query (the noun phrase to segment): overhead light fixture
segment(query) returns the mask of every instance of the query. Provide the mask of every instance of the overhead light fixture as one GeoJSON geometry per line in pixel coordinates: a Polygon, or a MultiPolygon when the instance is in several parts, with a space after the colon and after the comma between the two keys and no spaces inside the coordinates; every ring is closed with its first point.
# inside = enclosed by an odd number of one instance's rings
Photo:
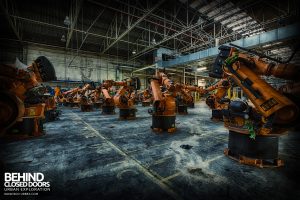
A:
{"type": "Polygon", "coordinates": [[[68,26],[72,23],[71,22],[68,16],[66,16],[64,20],[64,24],[67,26],[68,26]]]}
{"type": "Polygon", "coordinates": [[[199,67],[201,68],[197,68],[197,72],[203,71],[207,70],[207,67],[199,67]]]}
{"type": "Polygon", "coordinates": [[[61,40],[62,42],[66,42],[66,40],[65,35],[62,35],[61,40]]]}
{"type": "Polygon", "coordinates": [[[155,46],[156,42],[155,38],[154,37],[152,40],[152,44],[154,44],[155,46]]]}
{"type": "Polygon", "coordinates": [[[136,50],[133,50],[132,53],[133,55],[136,54],[136,50]]]}
{"type": "Polygon", "coordinates": [[[202,24],[203,20],[200,16],[197,21],[197,24],[202,24]]]}

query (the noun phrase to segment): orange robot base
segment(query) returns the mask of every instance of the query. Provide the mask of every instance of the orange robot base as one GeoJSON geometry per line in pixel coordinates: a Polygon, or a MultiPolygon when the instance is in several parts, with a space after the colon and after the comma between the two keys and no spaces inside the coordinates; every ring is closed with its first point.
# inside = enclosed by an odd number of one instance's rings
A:
{"type": "Polygon", "coordinates": [[[187,107],[189,106],[185,105],[177,105],[177,113],[180,115],[187,115],[188,114],[187,107]]]}
{"type": "Polygon", "coordinates": [[[280,167],[284,165],[283,161],[278,158],[278,136],[267,136],[257,135],[255,139],[251,139],[248,134],[241,133],[234,131],[230,130],[229,135],[228,148],[224,149],[224,154],[230,158],[237,161],[242,164],[249,165],[261,168],[272,167],[280,167]]]}
{"type": "Polygon", "coordinates": [[[215,122],[223,121],[222,110],[216,109],[212,109],[211,113],[212,112],[211,120],[215,122]]]}
{"type": "Polygon", "coordinates": [[[68,105],[73,108],[78,108],[79,106],[79,102],[69,102],[69,104],[68,105]]]}
{"type": "Polygon", "coordinates": [[[54,97],[48,97],[45,101],[45,111],[44,116],[45,114],[45,118],[44,122],[46,122],[44,123],[54,121],[59,118],[57,117],[60,115],[60,111],[57,109],[56,102],[54,97]]]}
{"type": "Polygon", "coordinates": [[[107,115],[114,115],[115,113],[115,106],[113,105],[102,105],[102,114],[107,115]]]}
{"type": "Polygon", "coordinates": [[[119,119],[124,120],[131,120],[136,119],[136,110],[137,112],[136,108],[120,108],[119,111],[119,119]]]}
{"type": "Polygon", "coordinates": [[[151,102],[149,101],[143,101],[142,104],[143,107],[146,107],[151,106],[151,102]]]}
{"type": "Polygon", "coordinates": [[[102,102],[95,102],[94,104],[94,108],[97,109],[101,109],[103,104],[102,102]]]}
{"type": "Polygon", "coordinates": [[[167,131],[169,133],[173,133],[176,131],[175,122],[176,118],[175,114],[174,116],[156,115],[152,115],[152,125],[151,127],[153,131],[159,133],[165,131],[167,131]]]}
{"type": "Polygon", "coordinates": [[[32,105],[29,107],[25,108],[25,112],[23,117],[19,120],[11,127],[7,130],[7,134],[4,135],[4,137],[7,137],[11,139],[24,139],[41,136],[45,134],[43,128],[43,122],[45,117],[44,115],[45,105],[46,104],[42,103],[40,104],[32,105]]]}
{"type": "Polygon", "coordinates": [[[80,107],[82,112],[89,112],[93,111],[94,105],[92,104],[81,104],[80,107]]]}

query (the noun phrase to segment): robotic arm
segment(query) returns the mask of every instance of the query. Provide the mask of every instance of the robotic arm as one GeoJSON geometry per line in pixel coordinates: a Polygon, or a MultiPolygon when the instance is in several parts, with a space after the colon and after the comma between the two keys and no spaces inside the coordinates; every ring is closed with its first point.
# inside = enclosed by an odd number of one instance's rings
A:
{"type": "Polygon", "coordinates": [[[185,85],[183,86],[185,90],[187,90],[191,92],[196,92],[202,95],[205,94],[206,94],[206,90],[205,90],[201,87],[189,85],[185,85]]]}
{"type": "Polygon", "coordinates": [[[81,87],[78,87],[74,88],[70,90],[66,91],[62,93],[64,96],[72,96],[79,92],[80,88],[81,87]]]}
{"type": "MultiPolygon", "coordinates": [[[[285,79],[294,80],[299,76],[300,68],[290,64],[276,64],[267,62],[261,59],[248,54],[241,53],[235,48],[221,45],[219,54],[215,61],[212,72],[210,76],[216,78],[228,78],[241,88],[255,107],[250,106],[247,102],[241,101],[231,101],[227,108],[223,109],[224,124],[229,130],[229,139],[228,148],[224,150],[225,155],[238,160],[240,163],[263,167],[273,166],[277,167],[283,165],[283,161],[278,158],[278,137],[288,129],[284,125],[296,124],[295,120],[297,119],[299,109],[295,102],[290,98],[281,93],[260,77],[261,75],[268,76],[272,76],[285,79]]],[[[297,91],[296,88],[289,92],[297,91]]],[[[300,84],[295,83],[296,86],[300,84]]]]}
{"type": "Polygon", "coordinates": [[[150,106],[151,102],[153,101],[153,97],[150,91],[150,89],[147,89],[143,91],[142,96],[142,105],[145,106],[150,106]]]}
{"type": "Polygon", "coordinates": [[[188,105],[192,103],[193,103],[194,100],[192,95],[191,94],[189,90],[182,88],[180,89],[180,93],[185,104],[188,105]]]}
{"type": "Polygon", "coordinates": [[[72,103],[77,102],[77,101],[78,92],[80,91],[80,87],[75,87],[77,88],[74,88],[63,93],[62,92],[63,99],[67,102],[63,102],[69,104],[74,104],[72,103]]]}
{"type": "Polygon", "coordinates": [[[115,82],[115,85],[121,86],[114,97],[114,102],[117,107],[121,109],[128,109],[133,108],[134,104],[134,90],[136,90],[140,89],[140,81],[138,77],[132,77],[126,81],[120,82],[115,82]]]}
{"type": "MultiPolygon", "coordinates": [[[[278,64],[268,63],[259,58],[252,57],[246,54],[239,53],[236,48],[222,48],[220,54],[228,56],[224,59],[224,63],[222,67],[225,76],[231,77],[236,84],[242,89],[250,100],[254,105],[257,112],[261,114],[269,123],[268,125],[275,123],[286,124],[296,119],[299,109],[295,103],[284,95],[279,92],[264,80],[260,78],[260,75],[268,76],[272,75],[279,78],[294,79],[299,76],[299,67],[288,64],[278,64]]],[[[269,130],[262,130],[261,134],[266,134],[271,131],[272,127],[268,126],[269,130]]]]}
{"type": "Polygon", "coordinates": [[[134,99],[131,97],[134,97],[130,94],[132,93],[134,89],[139,89],[140,87],[140,81],[136,76],[125,81],[118,81],[108,80],[103,83],[101,89],[102,87],[101,91],[104,97],[104,102],[102,106],[102,112],[106,114],[114,114],[114,110],[115,106],[119,107],[120,109],[120,117],[123,118],[134,118],[136,109],[134,107],[133,109],[134,99]],[[109,93],[109,89],[113,86],[119,86],[121,87],[118,91],[116,95],[112,98],[109,93]],[[134,112],[134,117],[132,116],[133,114],[134,112]]]}
{"type": "Polygon", "coordinates": [[[80,95],[85,95],[85,93],[89,90],[93,89],[91,85],[90,84],[86,84],[78,91],[80,95]]]}
{"type": "Polygon", "coordinates": [[[129,80],[125,81],[119,81],[107,80],[102,84],[101,89],[101,93],[103,94],[104,98],[104,102],[102,106],[102,113],[107,114],[114,114],[115,105],[116,105],[121,109],[130,109],[131,103],[132,103],[131,96],[126,94],[129,91],[131,91],[136,88],[140,88],[140,80],[137,78],[130,78],[129,80]],[[121,86],[121,87],[118,92],[113,99],[109,93],[109,89],[113,86],[121,86]]]}
{"type": "Polygon", "coordinates": [[[230,87],[230,84],[228,80],[226,79],[222,79],[215,84],[205,89],[205,92],[209,92],[216,91],[215,93],[209,95],[206,99],[206,103],[212,110],[212,119],[215,120],[222,120],[223,118],[221,113],[223,109],[227,108],[229,100],[224,98],[226,95],[227,91],[230,87]]]}
{"type": "Polygon", "coordinates": [[[103,97],[102,112],[102,114],[115,114],[115,106],[113,98],[110,96],[109,91],[109,87],[108,87],[104,84],[105,85],[101,86],[101,93],[103,97]]]}
{"type": "Polygon", "coordinates": [[[151,87],[152,89],[154,102],[153,103],[153,108],[154,114],[171,115],[175,114],[175,103],[173,94],[171,94],[175,89],[173,82],[169,79],[167,77],[164,73],[158,72],[155,77],[151,80],[151,87]],[[162,93],[160,85],[161,86],[165,86],[167,88],[167,92],[162,93]]]}
{"type": "Polygon", "coordinates": [[[102,86],[101,88],[101,92],[103,96],[104,100],[103,106],[106,107],[114,107],[115,105],[113,99],[110,95],[109,92],[109,88],[113,86],[110,83],[110,81],[105,81],[102,86]]]}
{"type": "Polygon", "coordinates": [[[180,114],[188,114],[187,107],[192,105],[193,107],[194,103],[194,99],[190,91],[191,90],[185,89],[188,88],[192,89],[192,87],[193,87],[197,90],[201,88],[195,87],[197,86],[189,86],[177,83],[176,85],[175,83],[176,97],[177,113],[180,114]]]}
{"type": "MultiPolygon", "coordinates": [[[[0,94],[0,132],[4,131],[14,124],[17,120],[22,122],[22,118],[30,113],[35,116],[39,116],[43,117],[43,112],[45,105],[42,100],[42,99],[38,97],[42,95],[46,92],[46,88],[39,83],[54,80],[56,80],[56,77],[54,68],[50,61],[44,56],[39,56],[29,67],[19,62],[11,65],[0,65],[1,70],[0,77],[0,94]],[[28,112],[30,108],[32,112],[28,112]]],[[[39,131],[35,131],[36,134],[39,131]]]]}
{"type": "MultiPolygon", "coordinates": [[[[215,84],[205,89],[201,87],[187,85],[183,87],[190,92],[196,92],[202,95],[206,94],[212,91],[217,91],[214,93],[209,95],[206,99],[206,103],[212,110],[212,119],[217,120],[222,120],[222,118],[223,118],[221,113],[222,111],[227,105],[228,100],[224,98],[228,89],[230,86],[229,81],[226,79],[222,79],[215,84]]],[[[190,95],[191,101],[194,98],[190,95]]]]}
{"type": "Polygon", "coordinates": [[[170,79],[168,79],[167,75],[161,72],[157,72],[155,76],[152,78],[151,83],[151,87],[153,95],[153,109],[148,112],[152,114],[152,127],[154,131],[161,131],[166,130],[169,132],[174,132],[175,130],[176,107],[174,95],[175,93],[175,87],[173,83],[170,79]],[[162,86],[166,87],[167,91],[163,93],[161,90],[161,86],[162,86]]]}
{"type": "Polygon", "coordinates": [[[93,89],[94,88],[90,85],[92,84],[85,84],[84,87],[79,90],[78,93],[80,97],[80,105],[81,111],[85,112],[92,111],[93,109],[93,104],[92,100],[91,95],[88,94],[92,93],[89,91],[93,89]]]}

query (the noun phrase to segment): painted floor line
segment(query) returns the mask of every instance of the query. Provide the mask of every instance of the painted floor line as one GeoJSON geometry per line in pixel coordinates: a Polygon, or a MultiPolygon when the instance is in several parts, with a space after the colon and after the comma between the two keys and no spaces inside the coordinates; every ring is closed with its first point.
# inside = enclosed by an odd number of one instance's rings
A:
{"type": "MultiPolygon", "coordinates": [[[[166,143],[165,143],[157,145],[148,146],[147,149],[147,150],[159,147],[167,145],[170,145],[172,143],[170,142],[166,143]]],[[[145,151],[145,149],[136,149],[138,150],[126,151],[129,155],[130,154],[138,152],[145,151]]]]}
{"type": "Polygon", "coordinates": [[[162,181],[165,181],[163,182],[168,181],[169,181],[169,180],[179,176],[183,173],[180,172],[178,172],[162,179],[162,181]]]}
{"type": "Polygon", "coordinates": [[[149,165],[150,166],[152,166],[160,164],[165,162],[165,161],[170,159],[174,157],[173,154],[172,156],[168,156],[154,161],[154,162],[149,165]]]}
{"type": "Polygon", "coordinates": [[[94,133],[102,139],[106,141],[111,147],[123,156],[129,160],[135,163],[139,170],[151,180],[159,186],[172,197],[175,199],[179,200],[183,200],[184,199],[180,196],[171,188],[158,177],[152,172],[151,172],[137,161],[137,160],[131,157],[124,151],[119,147],[113,143],[104,136],[98,131],[91,126],[91,125],[86,122],[79,116],[75,113],[71,111],[74,117],[78,119],[83,123],[94,133]]]}
{"type": "Polygon", "coordinates": [[[112,138],[115,139],[120,139],[125,138],[131,136],[138,136],[144,134],[144,132],[139,132],[141,133],[137,133],[125,135],[118,137],[119,136],[112,138]]]}

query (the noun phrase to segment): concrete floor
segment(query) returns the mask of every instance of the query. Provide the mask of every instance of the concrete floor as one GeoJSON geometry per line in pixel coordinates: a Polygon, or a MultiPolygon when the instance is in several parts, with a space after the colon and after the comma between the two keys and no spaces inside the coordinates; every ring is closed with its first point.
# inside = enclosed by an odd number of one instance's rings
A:
{"type": "Polygon", "coordinates": [[[45,124],[46,135],[39,138],[21,141],[7,142],[1,141],[0,147],[1,151],[0,156],[6,171],[29,172],[44,172],[46,180],[51,182],[52,193],[42,198],[47,199],[150,199],[258,199],[300,199],[300,185],[297,177],[300,177],[300,146],[300,135],[296,133],[291,133],[280,138],[280,157],[286,162],[284,167],[272,169],[261,169],[249,166],[241,165],[223,155],[223,151],[227,144],[228,131],[224,128],[222,123],[215,123],[210,120],[211,112],[204,103],[200,103],[193,109],[189,109],[189,114],[185,116],[177,116],[176,123],[178,129],[175,134],[156,134],[151,131],[151,117],[147,112],[148,107],[138,106],[137,120],[131,121],[118,121],[118,114],[109,116],[101,115],[99,110],[87,113],[80,112],[79,109],[62,108],[62,115],[58,121],[45,124]],[[183,144],[193,146],[189,150],[179,147],[183,144]]]}

